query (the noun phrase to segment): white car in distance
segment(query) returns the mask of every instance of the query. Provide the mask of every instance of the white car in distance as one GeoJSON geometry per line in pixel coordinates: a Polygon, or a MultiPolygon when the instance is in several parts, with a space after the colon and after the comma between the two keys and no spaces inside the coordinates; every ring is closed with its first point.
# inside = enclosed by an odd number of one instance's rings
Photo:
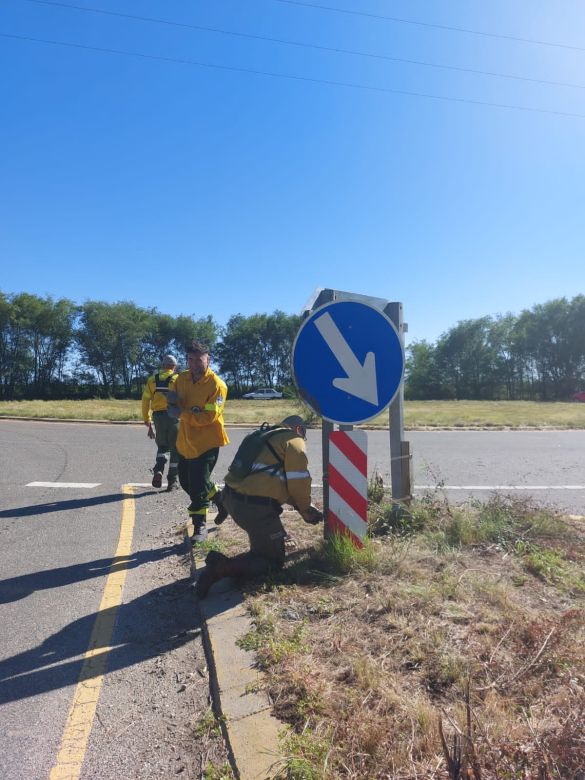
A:
{"type": "Polygon", "coordinates": [[[271,388],[261,388],[243,395],[243,399],[254,400],[266,400],[281,399],[283,396],[282,392],[280,392],[271,388]]]}

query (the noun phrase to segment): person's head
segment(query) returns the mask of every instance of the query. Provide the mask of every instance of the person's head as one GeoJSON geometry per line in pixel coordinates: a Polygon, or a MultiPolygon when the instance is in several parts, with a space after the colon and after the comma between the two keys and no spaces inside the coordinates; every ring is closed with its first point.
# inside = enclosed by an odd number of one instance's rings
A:
{"type": "Polygon", "coordinates": [[[169,369],[174,369],[177,365],[177,360],[172,354],[167,354],[163,356],[161,363],[162,368],[169,369]]]}
{"type": "Polygon", "coordinates": [[[281,421],[281,425],[289,428],[299,435],[304,439],[306,439],[306,424],[303,420],[299,415],[290,415],[281,421]]]}
{"type": "Polygon", "coordinates": [[[187,362],[193,378],[195,380],[201,378],[207,369],[209,364],[209,350],[206,345],[198,341],[192,341],[187,350],[187,362]]]}

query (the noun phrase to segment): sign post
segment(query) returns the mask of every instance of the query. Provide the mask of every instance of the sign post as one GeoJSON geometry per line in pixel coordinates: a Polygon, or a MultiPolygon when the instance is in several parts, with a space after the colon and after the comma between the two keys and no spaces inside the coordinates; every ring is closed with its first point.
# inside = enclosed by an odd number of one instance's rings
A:
{"type": "Polygon", "coordinates": [[[393,500],[404,500],[410,497],[408,442],[404,442],[402,385],[404,366],[402,304],[371,297],[327,289],[322,291],[305,317],[294,342],[292,358],[294,380],[302,398],[313,411],[323,419],[322,433],[324,509],[328,515],[330,494],[330,438],[337,424],[340,430],[352,430],[353,425],[370,421],[390,406],[390,468],[393,500]]]}

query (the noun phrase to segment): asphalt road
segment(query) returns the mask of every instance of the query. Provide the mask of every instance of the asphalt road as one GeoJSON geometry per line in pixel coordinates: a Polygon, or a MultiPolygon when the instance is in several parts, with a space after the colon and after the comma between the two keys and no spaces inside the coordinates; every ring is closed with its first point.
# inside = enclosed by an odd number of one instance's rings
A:
{"type": "MultiPolygon", "coordinates": [[[[91,716],[82,707],[72,724],[67,717],[82,678],[91,698],[98,701],[80,778],[160,780],[180,772],[182,777],[195,778],[201,770],[194,732],[195,723],[209,708],[209,689],[196,602],[190,585],[184,545],[174,529],[184,514],[185,500],[179,491],[169,494],[138,488],[134,497],[135,517],[130,555],[119,558],[116,570],[126,569],[124,584],[112,593],[122,603],[103,607],[105,585],[118,543],[125,500],[121,487],[130,478],[144,480],[154,459],[153,445],[145,439],[145,428],[1,421],[0,446],[3,455],[0,482],[0,777],[10,780],[46,780],[55,766],[61,767],[51,778],[68,778],[66,764],[79,748],[79,738],[91,716]],[[100,692],[93,694],[100,674],[81,670],[90,642],[94,648],[93,664],[107,663],[100,692]],[[31,482],[55,482],[62,486],[27,486],[31,482]],[[100,483],[94,487],[64,487],[73,483],[100,483]],[[95,632],[97,614],[102,618],[101,632],[95,632]]],[[[219,753],[219,766],[226,757],[220,740],[220,747],[204,744],[203,756],[219,753]]]]}
{"type": "MultiPolygon", "coordinates": [[[[182,493],[160,494],[149,487],[155,450],[143,426],[28,422],[1,420],[0,523],[0,776],[16,780],[48,778],[66,734],[68,714],[99,609],[110,565],[118,544],[123,502],[122,484],[135,483],[135,520],[131,556],[111,640],[97,648],[108,664],[87,749],[82,778],[150,778],[172,776],[176,768],[197,758],[177,747],[186,712],[203,712],[207,705],[207,683],[196,612],[174,527],[185,519],[186,500],[182,493]],[[181,697],[187,687],[191,696],[187,705],[181,697]]],[[[417,490],[443,488],[457,502],[472,493],[484,497],[495,490],[526,495],[576,514],[585,514],[585,432],[486,432],[406,432],[413,451],[414,484],[417,490]]],[[[368,431],[369,469],[389,481],[389,433],[368,431]]],[[[308,450],[317,498],[321,481],[321,431],[309,431],[308,450]]],[[[221,481],[237,445],[247,430],[230,430],[232,444],[222,450],[215,477],[221,481]]]]}

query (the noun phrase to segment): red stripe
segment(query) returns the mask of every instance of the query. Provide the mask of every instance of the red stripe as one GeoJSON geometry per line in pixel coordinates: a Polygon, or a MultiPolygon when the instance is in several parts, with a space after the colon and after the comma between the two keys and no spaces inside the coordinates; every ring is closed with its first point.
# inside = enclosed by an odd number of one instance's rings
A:
{"type": "Polygon", "coordinates": [[[327,522],[328,528],[331,534],[335,534],[336,533],[348,537],[356,548],[360,549],[364,546],[361,540],[349,529],[341,521],[331,510],[329,510],[327,522]]]}
{"type": "Polygon", "coordinates": [[[367,474],[367,455],[361,448],[356,445],[352,438],[348,436],[347,432],[341,431],[337,431],[330,434],[330,439],[335,445],[350,461],[365,477],[367,474]]]}
{"type": "Polygon", "coordinates": [[[330,490],[334,490],[360,517],[366,520],[367,516],[367,497],[363,495],[340,474],[331,463],[330,468],[329,482],[330,490]]]}

